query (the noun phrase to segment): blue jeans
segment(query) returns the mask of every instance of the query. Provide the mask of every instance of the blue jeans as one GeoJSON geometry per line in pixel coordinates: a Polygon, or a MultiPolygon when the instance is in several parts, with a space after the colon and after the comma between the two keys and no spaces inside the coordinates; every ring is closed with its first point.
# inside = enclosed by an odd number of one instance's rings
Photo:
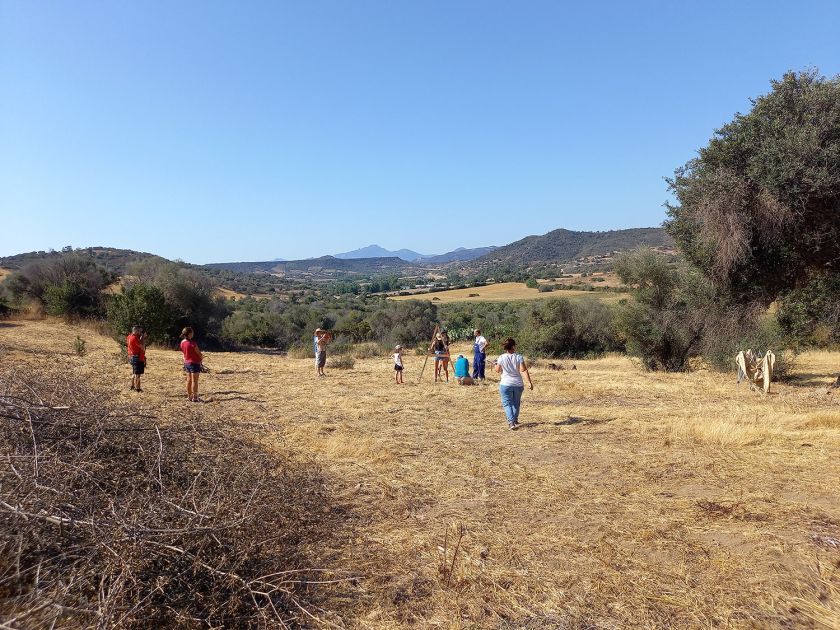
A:
{"type": "Polygon", "coordinates": [[[505,412],[506,417],[509,424],[515,424],[518,420],[520,409],[522,395],[524,391],[524,386],[500,385],[500,393],[502,405],[505,412]]]}

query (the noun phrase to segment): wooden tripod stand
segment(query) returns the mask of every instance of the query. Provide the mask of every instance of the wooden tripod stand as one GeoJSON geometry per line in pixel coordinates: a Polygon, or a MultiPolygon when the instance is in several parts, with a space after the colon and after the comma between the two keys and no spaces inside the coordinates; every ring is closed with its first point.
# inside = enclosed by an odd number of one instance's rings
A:
{"type": "Polygon", "coordinates": [[[436,323],[432,336],[430,346],[427,350],[423,365],[418,380],[418,384],[421,382],[424,371],[428,361],[429,357],[432,353],[431,347],[433,346],[437,336],[441,331],[440,325],[436,323]]]}

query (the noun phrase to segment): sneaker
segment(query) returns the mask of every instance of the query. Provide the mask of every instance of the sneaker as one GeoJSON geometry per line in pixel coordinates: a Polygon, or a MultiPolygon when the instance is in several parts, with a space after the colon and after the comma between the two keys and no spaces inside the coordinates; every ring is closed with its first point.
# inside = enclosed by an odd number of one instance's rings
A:
{"type": "Polygon", "coordinates": [[[515,430],[517,429],[519,425],[516,423],[509,423],[509,430],[515,430]]]}

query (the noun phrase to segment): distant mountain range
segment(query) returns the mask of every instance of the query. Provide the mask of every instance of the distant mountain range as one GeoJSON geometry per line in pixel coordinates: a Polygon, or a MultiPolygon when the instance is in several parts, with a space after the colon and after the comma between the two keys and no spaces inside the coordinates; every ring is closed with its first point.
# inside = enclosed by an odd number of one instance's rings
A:
{"type": "MultiPolygon", "coordinates": [[[[201,266],[188,265],[193,268],[222,269],[243,273],[268,273],[314,279],[327,279],[346,276],[397,274],[412,275],[424,275],[434,268],[476,270],[501,264],[525,267],[541,263],[567,263],[586,256],[607,256],[618,251],[625,251],[645,246],[650,247],[669,248],[675,245],[663,228],[635,228],[600,232],[587,232],[558,229],[542,235],[529,236],[504,246],[468,249],[462,248],[436,256],[425,256],[409,250],[390,251],[375,245],[335,256],[324,256],[307,260],[215,263],[201,266]],[[385,253],[380,256],[358,256],[371,253],[385,253]],[[411,262],[402,257],[412,257],[411,262]]],[[[104,247],[90,247],[75,250],[76,254],[89,256],[99,264],[119,274],[124,274],[131,264],[140,260],[159,257],[148,253],[104,247]]],[[[0,258],[0,268],[16,270],[31,262],[62,256],[64,252],[47,252],[41,251],[0,258]]]]}
{"type": "Polygon", "coordinates": [[[334,257],[340,259],[350,259],[396,257],[408,262],[425,262],[435,264],[472,260],[495,250],[495,246],[475,248],[468,248],[460,247],[447,253],[436,255],[426,255],[407,249],[391,251],[374,244],[348,252],[335,254],[334,257]]]}
{"type": "Polygon", "coordinates": [[[388,250],[376,244],[371,245],[347,252],[335,254],[334,257],[340,259],[380,258],[385,257],[396,257],[408,262],[412,262],[424,257],[424,255],[408,249],[402,249],[394,251],[388,250]]]}

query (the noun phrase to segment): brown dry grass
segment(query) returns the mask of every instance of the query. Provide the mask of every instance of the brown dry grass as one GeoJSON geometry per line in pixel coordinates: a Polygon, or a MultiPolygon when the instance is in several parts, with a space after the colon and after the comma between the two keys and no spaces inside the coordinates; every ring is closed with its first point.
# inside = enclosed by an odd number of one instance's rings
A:
{"type": "Polygon", "coordinates": [[[393,296],[388,298],[394,300],[405,300],[418,299],[443,303],[460,302],[487,302],[516,301],[565,297],[571,299],[590,297],[609,302],[616,302],[629,296],[623,293],[586,291],[580,290],[567,290],[541,293],[536,289],[528,288],[522,283],[508,282],[464,289],[457,289],[404,296],[393,296]]]}
{"type": "Polygon", "coordinates": [[[539,283],[544,284],[552,283],[570,285],[576,282],[581,281],[589,285],[604,287],[618,287],[623,285],[619,277],[615,272],[608,271],[606,272],[592,272],[585,276],[580,273],[567,274],[571,277],[561,277],[548,280],[544,279],[538,280],[539,283]]]}
{"type": "MultiPolygon", "coordinates": [[[[734,373],[646,374],[624,356],[577,362],[577,371],[534,370],[535,391],[524,393],[521,431],[506,431],[494,383],[470,388],[431,383],[431,365],[417,385],[422,358],[406,354],[405,386],[394,385],[390,357],[359,360],[351,371],[327,370],[328,378],[316,380],[311,360],[256,353],[207,353],[206,362],[213,372],[201,378],[205,417],[274,424],[286,445],[317,458],[329,481],[329,490],[356,529],[353,545],[333,551],[331,570],[350,570],[366,577],[355,584],[337,584],[329,604],[348,628],[438,627],[442,628],[725,627],[840,627],[840,391],[827,389],[840,362],[838,353],[812,353],[801,358],[798,378],[788,385],[775,384],[767,397],[735,385],[734,373]]],[[[87,340],[88,354],[78,361],[111,365],[115,387],[128,388],[128,367],[115,362],[116,343],[90,332],[56,323],[14,321],[0,329],[0,361],[22,364],[35,358],[31,351],[70,353],[76,333],[87,340]]],[[[143,394],[133,397],[151,409],[185,407],[179,357],[175,351],[151,350],[143,394]]]]}

